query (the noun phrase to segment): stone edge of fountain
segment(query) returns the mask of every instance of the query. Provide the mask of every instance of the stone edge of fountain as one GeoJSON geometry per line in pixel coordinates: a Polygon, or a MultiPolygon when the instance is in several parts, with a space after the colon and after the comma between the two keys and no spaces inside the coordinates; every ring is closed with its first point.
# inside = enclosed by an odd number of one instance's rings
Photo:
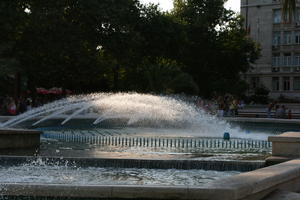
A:
{"type": "Polygon", "coordinates": [[[53,164],[57,165],[83,167],[95,167],[130,168],[162,169],[196,170],[204,170],[227,171],[234,171],[247,172],[251,171],[265,167],[265,161],[228,161],[216,160],[212,161],[208,160],[191,160],[183,159],[177,160],[169,159],[171,160],[159,159],[146,159],[112,158],[96,158],[74,157],[63,157],[35,156],[0,156],[0,164],[8,166],[13,165],[17,165],[39,161],[43,163],[52,165],[53,164]]]}
{"type": "Polygon", "coordinates": [[[210,185],[205,187],[201,187],[185,186],[181,187],[175,186],[148,186],[126,185],[73,185],[75,186],[59,184],[37,184],[5,183],[0,183],[0,194],[10,196],[28,196],[51,197],[68,197],[79,198],[84,197],[88,198],[119,199],[126,199],[130,198],[135,199],[178,199],[183,200],[187,199],[212,200],[223,199],[221,200],[256,199],[258,200],[263,198],[272,192],[278,189],[284,189],[292,192],[300,190],[300,159],[296,159],[287,162],[272,166],[222,179],[214,182],[210,185]]]}
{"type": "MultiPolygon", "coordinates": [[[[29,196],[52,197],[68,197],[79,198],[84,197],[88,198],[121,199],[133,198],[134,199],[181,199],[218,200],[216,199],[229,200],[236,200],[241,199],[245,200],[256,199],[258,200],[263,198],[270,193],[278,189],[282,189],[293,192],[296,192],[300,190],[300,159],[296,159],[287,162],[260,169],[226,178],[215,181],[209,185],[204,187],[182,186],[150,186],[128,185],[71,185],[57,184],[3,183],[0,184],[0,195],[15,196],[29,196]]],[[[25,157],[17,157],[21,159],[25,157]]]]}
{"type": "Polygon", "coordinates": [[[18,129],[4,128],[0,128],[0,148],[1,150],[6,149],[38,149],[40,144],[40,136],[42,133],[41,131],[24,129],[18,129]]]}
{"type": "Polygon", "coordinates": [[[272,142],[272,156],[266,159],[266,165],[269,165],[276,164],[288,161],[294,159],[300,158],[300,132],[285,132],[285,133],[275,136],[270,136],[268,139],[269,142],[272,142]]]}

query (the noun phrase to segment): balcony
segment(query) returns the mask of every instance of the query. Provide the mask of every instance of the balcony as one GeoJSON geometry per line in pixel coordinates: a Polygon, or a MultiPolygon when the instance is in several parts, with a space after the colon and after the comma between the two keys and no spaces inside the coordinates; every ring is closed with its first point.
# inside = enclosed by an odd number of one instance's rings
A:
{"type": "Polygon", "coordinates": [[[286,23],[283,22],[279,23],[274,23],[273,21],[273,30],[276,31],[285,30],[285,31],[289,30],[300,29],[300,21],[296,21],[298,22],[286,23]]]}
{"type": "Polygon", "coordinates": [[[300,73],[300,65],[296,66],[272,66],[271,68],[271,72],[274,73],[300,73]]]}
{"type": "Polygon", "coordinates": [[[298,67],[293,67],[293,72],[300,72],[300,66],[296,66],[298,67]]]}
{"type": "Polygon", "coordinates": [[[284,44],[276,45],[272,45],[272,49],[273,53],[280,53],[280,51],[285,52],[296,52],[294,51],[299,52],[300,50],[300,43],[293,43],[289,44],[284,44]]]}
{"type": "Polygon", "coordinates": [[[280,67],[272,67],[272,70],[271,71],[275,73],[280,72],[280,67]]]}

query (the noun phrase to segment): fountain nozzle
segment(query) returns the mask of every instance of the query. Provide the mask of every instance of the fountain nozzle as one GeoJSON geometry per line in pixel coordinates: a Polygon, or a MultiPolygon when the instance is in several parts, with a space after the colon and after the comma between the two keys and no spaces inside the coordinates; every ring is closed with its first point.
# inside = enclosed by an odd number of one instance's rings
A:
{"type": "Polygon", "coordinates": [[[227,132],[225,132],[223,136],[223,139],[226,140],[230,140],[230,134],[227,132]]]}

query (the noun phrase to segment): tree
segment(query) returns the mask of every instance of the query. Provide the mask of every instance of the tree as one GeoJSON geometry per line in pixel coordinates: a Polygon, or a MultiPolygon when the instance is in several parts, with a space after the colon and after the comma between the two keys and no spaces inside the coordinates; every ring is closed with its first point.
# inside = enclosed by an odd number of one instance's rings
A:
{"type": "Polygon", "coordinates": [[[126,79],[124,84],[127,88],[126,89],[142,92],[154,92],[164,94],[184,93],[187,94],[198,94],[198,87],[191,76],[181,70],[182,67],[177,61],[161,57],[157,57],[156,60],[149,60],[145,58],[144,62],[138,67],[133,71],[127,72],[126,79]]]}
{"type": "Polygon", "coordinates": [[[25,8],[25,2],[21,1],[1,1],[0,4],[0,66],[0,77],[1,87],[0,91],[4,91],[9,94],[14,96],[16,99],[19,97],[21,84],[20,81],[20,74],[23,72],[21,66],[20,62],[16,55],[17,49],[16,50],[17,43],[23,32],[22,31],[27,19],[25,8]],[[1,86],[5,86],[3,88],[1,86]]]}
{"type": "MultiPolygon", "coordinates": [[[[176,0],[173,12],[161,12],[156,5],[143,6],[136,0],[124,0],[120,1],[110,0],[93,0],[89,1],[81,0],[72,1],[68,0],[50,1],[25,0],[21,2],[15,1],[11,4],[4,1],[0,3],[0,9],[6,11],[0,13],[4,32],[4,39],[0,41],[1,48],[5,47],[5,51],[0,51],[0,60],[5,59],[5,65],[9,65],[8,69],[16,72],[14,65],[28,80],[27,86],[33,93],[36,87],[61,87],[80,92],[105,91],[123,91],[134,90],[142,92],[199,94],[209,96],[215,91],[242,91],[240,73],[247,71],[249,65],[257,56],[257,47],[247,36],[241,25],[242,21],[223,7],[224,0],[176,0]],[[16,64],[9,64],[9,58],[16,64]]],[[[3,70],[3,74],[9,74],[3,70]]]]}
{"type": "Polygon", "coordinates": [[[27,2],[30,10],[29,17],[29,21],[24,29],[21,40],[19,44],[19,54],[22,64],[30,82],[28,85],[33,89],[38,86],[47,87],[52,87],[56,86],[63,87],[78,91],[106,90],[108,88],[102,88],[103,84],[103,75],[106,67],[102,65],[103,52],[110,55],[120,63],[127,59],[130,55],[127,47],[130,42],[129,36],[131,33],[130,26],[136,19],[138,15],[138,10],[136,6],[136,1],[132,0],[122,1],[105,0],[101,1],[70,1],[66,0],[49,2],[32,0],[27,2]]]}
{"type": "Polygon", "coordinates": [[[185,29],[187,37],[187,42],[183,44],[183,54],[180,61],[184,64],[184,71],[191,75],[199,87],[200,95],[210,97],[214,92],[221,93],[229,92],[234,93],[242,91],[240,85],[235,83],[242,83],[240,74],[250,69],[250,63],[257,59],[259,54],[259,48],[248,36],[242,25],[243,21],[231,11],[224,9],[224,0],[176,0],[173,14],[185,29]]]}
{"type": "MultiPolygon", "coordinates": [[[[176,92],[170,80],[172,78],[176,77],[180,74],[184,73],[181,69],[182,65],[176,61],[179,59],[183,41],[185,38],[185,33],[183,28],[170,14],[160,12],[156,5],[143,6],[139,4],[139,18],[133,22],[130,29],[131,33],[128,33],[126,41],[126,52],[114,57],[117,58],[117,63],[119,63],[119,74],[118,78],[119,84],[119,90],[133,90],[143,92],[152,92],[165,93],[176,92]]],[[[195,94],[197,89],[193,89],[184,91],[187,93],[193,92],[195,94]]],[[[181,78],[179,82],[184,79],[181,78]]],[[[186,75],[190,77],[187,73],[186,75]]]]}

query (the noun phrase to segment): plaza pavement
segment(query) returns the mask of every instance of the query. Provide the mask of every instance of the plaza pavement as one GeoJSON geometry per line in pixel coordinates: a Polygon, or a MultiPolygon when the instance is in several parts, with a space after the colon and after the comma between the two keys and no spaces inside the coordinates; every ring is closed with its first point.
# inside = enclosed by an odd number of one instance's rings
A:
{"type": "MultiPolygon", "coordinates": [[[[243,109],[239,109],[239,113],[238,117],[258,118],[267,118],[267,106],[269,105],[246,105],[243,109]]],[[[288,110],[291,110],[292,114],[292,119],[300,119],[300,104],[280,104],[280,103],[277,105],[284,105],[286,108],[286,112],[288,112],[288,110]]],[[[274,108],[272,111],[272,118],[274,118],[275,112],[274,108]]]]}

